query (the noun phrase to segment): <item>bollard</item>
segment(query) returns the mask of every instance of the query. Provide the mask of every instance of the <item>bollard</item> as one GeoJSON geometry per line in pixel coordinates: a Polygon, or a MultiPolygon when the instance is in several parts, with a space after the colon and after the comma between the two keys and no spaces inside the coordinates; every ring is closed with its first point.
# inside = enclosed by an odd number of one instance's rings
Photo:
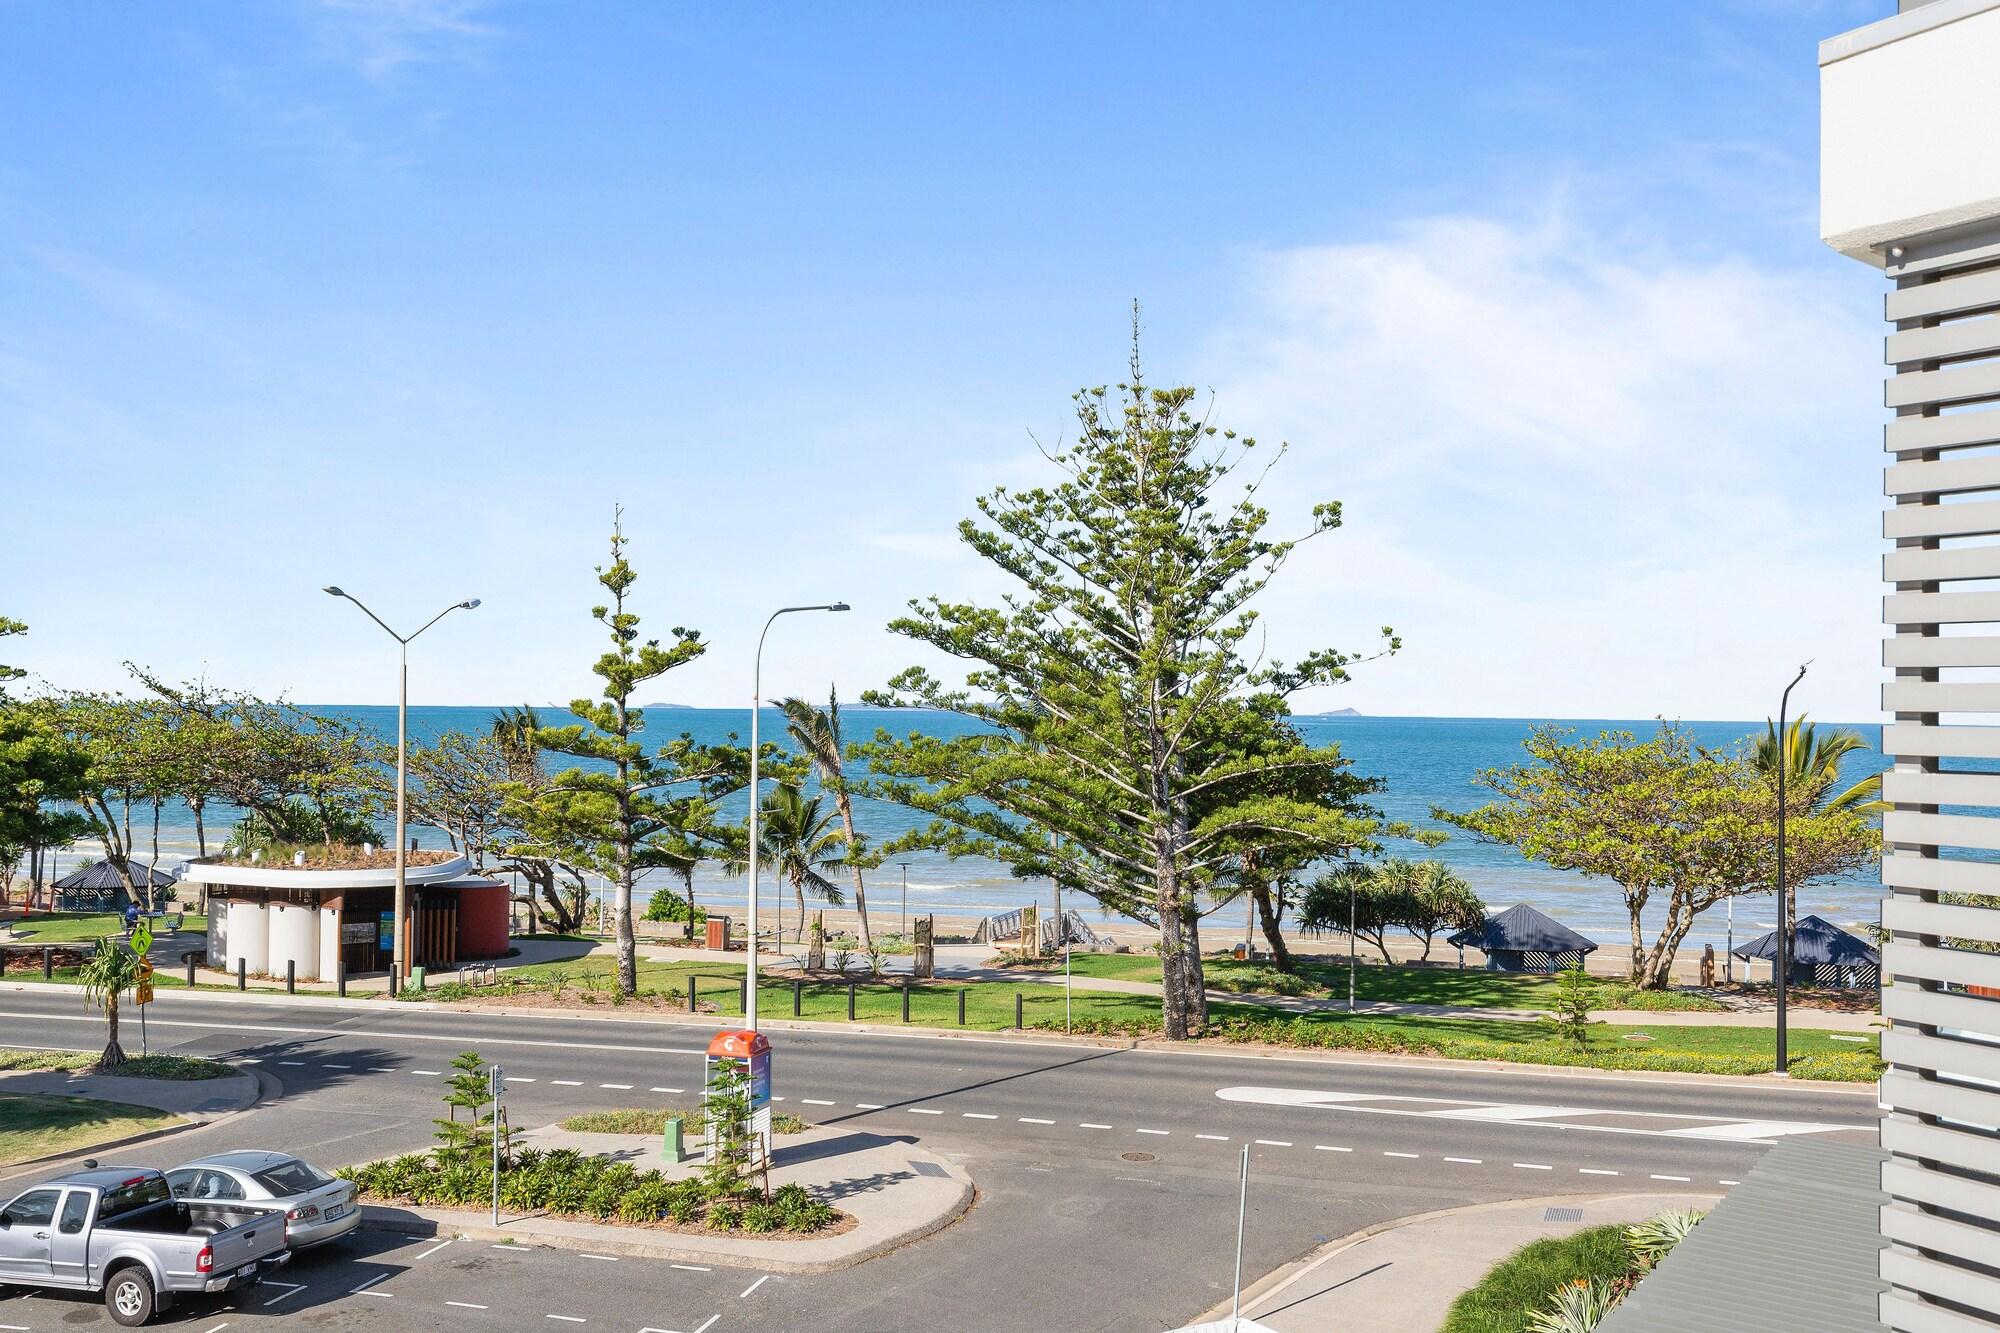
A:
{"type": "Polygon", "coordinates": [[[238,991],[243,991],[247,989],[247,963],[244,956],[239,955],[237,971],[238,991]]]}
{"type": "Polygon", "coordinates": [[[196,955],[191,950],[184,955],[183,960],[185,968],[185,983],[191,990],[195,985],[196,955]]]}
{"type": "Polygon", "coordinates": [[[393,964],[388,971],[387,983],[388,987],[387,993],[389,998],[395,998],[400,992],[398,969],[393,964]]]}
{"type": "Polygon", "coordinates": [[[802,979],[794,979],[793,988],[793,1017],[800,1017],[802,1013],[802,1003],[803,983],[802,979]]]}
{"type": "Polygon", "coordinates": [[[691,1014],[697,1012],[697,989],[698,979],[697,975],[692,973],[688,976],[687,991],[687,1005],[691,1014]]]}
{"type": "Polygon", "coordinates": [[[286,966],[286,987],[288,995],[296,993],[295,959],[288,959],[286,966]]]}
{"type": "Polygon", "coordinates": [[[347,994],[347,975],[344,960],[338,962],[336,974],[337,982],[337,992],[340,997],[345,998],[347,994]]]}
{"type": "Polygon", "coordinates": [[[906,982],[901,988],[901,1021],[907,1025],[910,1021],[910,985],[906,982]]]}
{"type": "Polygon", "coordinates": [[[962,1027],[966,1025],[966,1014],[967,990],[963,986],[958,990],[957,1011],[957,1017],[958,1025],[962,1027]]]}
{"type": "Polygon", "coordinates": [[[850,980],[848,984],[847,1009],[847,1018],[851,1023],[856,1017],[856,984],[850,980]]]}
{"type": "Polygon", "coordinates": [[[664,1123],[662,1156],[669,1164],[677,1164],[684,1160],[682,1119],[676,1116],[667,1118],[664,1123]]]}
{"type": "Polygon", "coordinates": [[[50,946],[44,946],[42,950],[43,973],[45,980],[52,978],[53,950],[50,946]]]}
{"type": "Polygon", "coordinates": [[[1022,1030],[1024,1026],[1023,1021],[1023,1000],[1022,993],[1017,991],[1015,998],[1015,1030],[1022,1030]]]}
{"type": "Polygon", "coordinates": [[[748,981],[747,973],[739,981],[739,1012],[747,1014],[748,1004],[748,981]]]}

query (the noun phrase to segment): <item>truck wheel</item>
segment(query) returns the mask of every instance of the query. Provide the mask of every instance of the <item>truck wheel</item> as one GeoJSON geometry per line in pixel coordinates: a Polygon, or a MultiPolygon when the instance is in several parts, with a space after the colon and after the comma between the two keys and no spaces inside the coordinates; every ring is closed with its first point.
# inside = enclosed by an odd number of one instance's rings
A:
{"type": "Polygon", "coordinates": [[[137,1266],[119,1270],[106,1285],[104,1297],[107,1310],[114,1322],[122,1326],[141,1326],[149,1321],[155,1310],[154,1286],[148,1274],[137,1266]]]}

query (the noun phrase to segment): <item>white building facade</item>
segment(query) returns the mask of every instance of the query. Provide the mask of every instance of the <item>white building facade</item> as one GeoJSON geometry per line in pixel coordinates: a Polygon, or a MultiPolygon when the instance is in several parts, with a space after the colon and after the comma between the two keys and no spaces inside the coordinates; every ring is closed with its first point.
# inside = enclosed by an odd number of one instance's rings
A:
{"type": "Polygon", "coordinates": [[[1886,329],[1884,579],[1885,750],[1894,764],[1884,778],[1886,977],[1882,1147],[1892,1155],[1883,1169],[1882,1321],[1900,1333],[2000,1332],[2000,952],[2000,797],[2000,0],[1905,0],[1898,14],[1822,43],[1822,235],[1830,246],[1883,272],[1886,329]]]}

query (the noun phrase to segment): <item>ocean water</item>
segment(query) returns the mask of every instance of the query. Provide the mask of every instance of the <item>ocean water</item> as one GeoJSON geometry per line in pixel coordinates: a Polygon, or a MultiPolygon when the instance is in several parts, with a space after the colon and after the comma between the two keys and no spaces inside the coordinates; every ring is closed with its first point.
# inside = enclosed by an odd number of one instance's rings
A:
{"type": "MultiPolygon", "coordinates": [[[[1519,762],[1533,719],[1316,717],[1297,719],[1300,730],[1315,743],[1335,743],[1359,771],[1386,781],[1375,802],[1388,818],[1434,828],[1433,807],[1464,810],[1484,801],[1474,779],[1481,770],[1519,762]]],[[[1511,848],[1482,843],[1457,832],[1433,852],[1412,844],[1391,849],[1445,860],[1470,882],[1492,908],[1528,901],[1590,937],[1615,944],[1630,937],[1618,886],[1525,860],[1511,848]]],[[[899,911],[906,872],[908,912],[976,916],[1050,900],[1048,883],[1016,880],[1005,867],[982,859],[919,854],[873,871],[868,881],[872,916],[899,911]]],[[[685,733],[702,742],[748,739],[748,710],[661,707],[646,712],[648,734],[661,741],[685,733]]],[[[849,742],[885,729],[896,735],[916,730],[936,735],[963,734],[972,724],[953,716],[852,706],[841,713],[849,742]]],[[[1841,924],[1877,921],[1881,890],[1872,880],[1806,886],[1799,912],[1818,912],[1841,924]]],[[[411,707],[411,739],[431,741],[448,731],[486,731],[495,709],[480,707],[411,707]]],[[[185,808],[170,802],[161,811],[160,853],[163,866],[197,851],[192,820],[185,808]]],[[[889,803],[857,801],[857,822],[865,834],[884,840],[923,822],[920,816],[889,803]]],[[[744,883],[705,866],[695,879],[698,901],[739,912],[745,900],[744,883]]],[[[1683,724],[1700,744],[1721,750],[1746,743],[1763,723],[1702,721],[1683,724]]],[[[1738,943],[1775,925],[1774,897],[1760,894],[1733,903],[1738,943]]],[[[313,711],[346,714],[393,742],[396,712],[392,707],[319,705],[313,711]]],[[[1850,757],[1843,776],[1853,781],[1883,768],[1878,726],[1858,725],[1871,749],[1850,757]]],[[[1656,721],[1554,720],[1586,737],[1608,729],[1650,734],[1656,721]]],[[[1729,921],[1720,906],[1699,921],[1691,942],[1724,944],[1729,921]]],[[[136,851],[145,856],[151,843],[151,806],[131,812],[136,851]]],[[[235,812],[210,808],[207,818],[211,849],[225,834],[235,812]]],[[[782,715],[768,708],[758,722],[765,740],[783,740],[782,715]]],[[[1241,910],[1225,907],[1210,927],[1231,935],[1243,925],[1241,910]]],[[[435,828],[412,827],[422,846],[448,846],[448,840],[435,828]]],[[[60,870],[99,850],[83,843],[57,860],[60,870]]],[[[741,819],[747,799],[739,796],[724,813],[741,819]]],[[[561,709],[542,709],[545,723],[568,720],[561,709]]],[[[1649,937],[1661,913],[1648,911],[1649,937]]]]}

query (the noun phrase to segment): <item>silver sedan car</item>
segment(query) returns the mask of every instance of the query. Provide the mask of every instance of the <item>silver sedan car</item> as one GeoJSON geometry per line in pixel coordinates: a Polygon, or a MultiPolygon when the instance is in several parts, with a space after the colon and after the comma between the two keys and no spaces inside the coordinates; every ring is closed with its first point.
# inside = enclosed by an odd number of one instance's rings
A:
{"type": "Polygon", "coordinates": [[[257,1150],[226,1152],[190,1162],[165,1173],[175,1198],[190,1200],[214,1200],[260,1204],[286,1211],[286,1241],[293,1250],[310,1247],[344,1237],[359,1224],[361,1213],[354,1199],[355,1187],[289,1154],[257,1150]]]}

